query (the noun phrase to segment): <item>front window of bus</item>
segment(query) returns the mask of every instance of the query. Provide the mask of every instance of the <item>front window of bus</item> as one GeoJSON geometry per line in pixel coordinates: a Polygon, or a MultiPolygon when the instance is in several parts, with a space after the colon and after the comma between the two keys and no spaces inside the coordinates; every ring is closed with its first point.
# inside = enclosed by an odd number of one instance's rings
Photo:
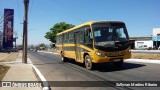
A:
{"type": "Polygon", "coordinates": [[[118,46],[115,44],[120,43],[128,42],[129,40],[128,34],[126,28],[124,24],[119,24],[115,25],[117,24],[110,25],[100,24],[97,24],[93,25],[94,38],[95,42],[94,44],[95,46],[108,47],[113,47],[118,46]]]}

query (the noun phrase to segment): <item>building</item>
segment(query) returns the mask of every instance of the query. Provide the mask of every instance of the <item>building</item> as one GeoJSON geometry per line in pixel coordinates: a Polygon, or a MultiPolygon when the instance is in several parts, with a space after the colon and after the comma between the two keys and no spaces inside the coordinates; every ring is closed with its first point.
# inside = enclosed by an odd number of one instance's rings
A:
{"type": "Polygon", "coordinates": [[[137,49],[141,47],[145,46],[153,48],[158,48],[160,45],[160,28],[153,28],[152,35],[153,36],[145,37],[130,37],[131,49],[137,49]]]}
{"type": "Polygon", "coordinates": [[[153,48],[153,41],[151,40],[146,40],[142,41],[135,41],[135,49],[139,49],[144,47],[150,49],[148,48],[153,48]]]}
{"type": "Polygon", "coordinates": [[[3,38],[3,34],[0,30],[0,51],[2,48],[2,44],[3,38]]]}
{"type": "Polygon", "coordinates": [[[152,37],[130,37],[131,49],[137,49],[143,46],[147,46],[148,47],[153,48],[153,44],[152,37]]]}
{"type": "Polygon", "coordinates": [[[153,42],[153,44],[155,47],[159,47],[160,45],[160,28],[153,28],[152,38],[153,42]]]}

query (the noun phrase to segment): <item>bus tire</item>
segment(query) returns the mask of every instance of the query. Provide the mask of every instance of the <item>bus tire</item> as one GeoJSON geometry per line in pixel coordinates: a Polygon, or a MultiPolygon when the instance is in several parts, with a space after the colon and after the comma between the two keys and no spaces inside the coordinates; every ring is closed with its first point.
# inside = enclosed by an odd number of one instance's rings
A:
{"type": "Polygon", "coordinates": [[[121,67],[123,63],[123,60],[122,60],[118,62],[114,62],[114,67],[121,67]]]}
{"type": "Polygon", "coordinates": [[[86,55],[85,58],[85,67],[89,70],[93,69],[93,64],[91,59],[89,55],[86,55]]]}

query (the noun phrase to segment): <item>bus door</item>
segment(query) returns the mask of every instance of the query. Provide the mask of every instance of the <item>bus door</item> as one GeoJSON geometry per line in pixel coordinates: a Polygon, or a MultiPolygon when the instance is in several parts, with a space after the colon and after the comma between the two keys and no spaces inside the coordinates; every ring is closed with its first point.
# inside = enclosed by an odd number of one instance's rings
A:
{"type": "Polygon", "coordinates": [[[76,59],[77,61],[82,60],[81,57],[81,53],[80,40],[80,32],[76,32],[74,33],[75,43],[75,49],[76,59]]]}

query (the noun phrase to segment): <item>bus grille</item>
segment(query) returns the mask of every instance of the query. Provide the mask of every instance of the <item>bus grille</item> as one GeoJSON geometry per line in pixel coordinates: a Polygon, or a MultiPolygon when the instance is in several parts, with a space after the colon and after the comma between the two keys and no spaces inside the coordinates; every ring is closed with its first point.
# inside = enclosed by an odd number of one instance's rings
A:
{"type": "Polygon", "coordinates": [[[110,52],[106,53],[106,56],[111,57],[122,56],[126,54],[126,51],[119,51],[115,52],[110,52]]]}

